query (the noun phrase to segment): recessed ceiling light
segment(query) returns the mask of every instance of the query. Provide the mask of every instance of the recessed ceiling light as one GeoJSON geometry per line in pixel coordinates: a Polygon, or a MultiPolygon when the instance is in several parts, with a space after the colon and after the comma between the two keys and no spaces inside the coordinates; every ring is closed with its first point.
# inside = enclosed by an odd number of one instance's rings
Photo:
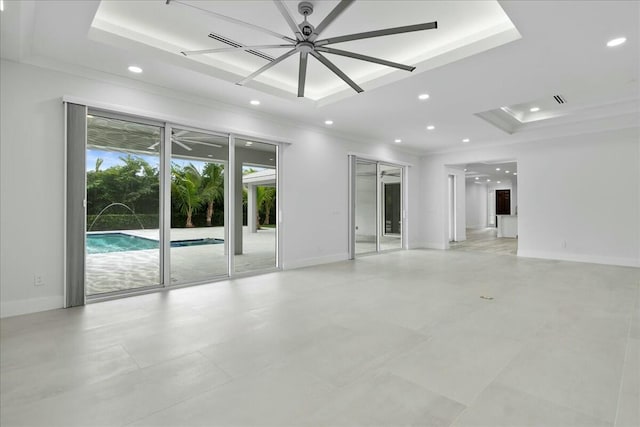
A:
{"type": "Polygon", "coordinates": [[[500,171],[501,169],[500,168],[496,168],[496,171],[500,171]]]}
{"type": "Polygon", "coordinates": [[[465,167],[464,171],[467,172],[467,169],[465,167]]]}
{"type": "Polygon", "coordinates": [[[4,1],[2,0],[0,0],[0,12],[4,11],[4,1]]]}
{"type": "Polygon", "coordinates": [[[254,143],[253,142],[249,141],[246,141],[246,146],[250,146],[254,143]]]}
{"type": "Polygon", "coordinates": [[[213,157],[213,155],[212,154],[208,154],[207,157],[213,157]]]}
{"type": "Polygon", "coordinates": [[[505,172],[506,173],[510,173],[507,169],[505,172]]]}
{"type": "Polygon", "coordinates": [[[607,46],[609,47],[613,47],[621,45],[625,43],[626,42],[626,38],[624,37],[620,37],[610,40],[611,41],[607,42],[607,46]]]}
{"type": "Polygon", "coordinates": [[[502,181],[497,181],[498,184],[502,183],[500,182],[502,181]]]}
{"type": "Polygon", "coordinates": [[[425,100],[430,98],[429,94],[423,93],[425,94],[420,94],[418,97],[419,100],[425,100]]]}
{"type": "Polygon", "coordinates": [[[270,161],[273,161],[275,159],[273,158],[269,158],[270,161]]]}
{"type": "Polygon", "coordinates": [[[538,107],[532,107],[531,109],[530,107],[530,112],[537,112],[541,109],[538,107]]]}
{"type": "Polygon", "coordinates": [[[475,180],[479,180],[479,177],[475,177],[475,180]]]}
{"type": "Polygon", "coordinates": [[[425,129],[430,130],[434,130],[435,128],[435,126],[431,125],[430,125],[425,129]]]}
{"type": "Polygon", "coordinates": [[[488,179],[485,181],[490,182],[491,182],[491,179],[488,179]]]}
{"type": "Polygon", "coordinates": [[[326,120],[324,123],[327,125],[332,125],[334,122],[331,120],[326,120]]]}
{"type": "Polygon", "coordinates": [[[400,143],[403,141],[400,139],[395,139],[394,142],[396,143],[400,143]]]}
{"type": "Polygon", "coordinates": [[[128,69],[130,72],[138,74],[143,72],[142,68],[141,68],[137,66],[132,66],[134,65],[130,66],[129,65],[128,69]]]}
{"type": "Polygon", "coordinates": [[[260,101],[258,100],[252,100],[251,99],[250,104],[255,106],[260,105],[260,101]]]}
{"type": "Polygon", "coordinates": [[[516,171],[515,173],[514,171],[513,175],[517,175],[516,171]]]}
{"type": "Polygon", "coordinates": [[[86,117],[89,119],[95,118],[94,117],[94,116],[89,114],[88,113],[86,117]]]}
{"type": "Polygon", "coordinates": [[[470,140],[469,138],[466,138],[462,140],[463,143],[467,143],[471,141],[470,140]]]}

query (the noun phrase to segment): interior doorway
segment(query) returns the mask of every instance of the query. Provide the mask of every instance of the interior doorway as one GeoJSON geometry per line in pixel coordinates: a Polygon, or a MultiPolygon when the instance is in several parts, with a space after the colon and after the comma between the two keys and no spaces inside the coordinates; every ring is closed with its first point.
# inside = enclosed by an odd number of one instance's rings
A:
{"type": "Polygon", "coordinates": [[[448,207],[449,214],[446,225],[449,236],[449,248],[456,250],[484,252],[502,254],[516,255],[518,246],[518,218],[517,214],[518,192],[518,166],[515,160],[501,160],[448,166],[451,168],[464,170],[464,185],[451,185],[451,177],[449,172],[447,184],[449,195],[455,190],[464,191],[464,197],[458,197],[458,202],[465,204],[457,212],[458,221],[460,225],[460,215],[464,216],[465,235],[455,241],[451,240],[452,227],[451,218],[451,211],[455,208],[449,196],[448,207]]]}

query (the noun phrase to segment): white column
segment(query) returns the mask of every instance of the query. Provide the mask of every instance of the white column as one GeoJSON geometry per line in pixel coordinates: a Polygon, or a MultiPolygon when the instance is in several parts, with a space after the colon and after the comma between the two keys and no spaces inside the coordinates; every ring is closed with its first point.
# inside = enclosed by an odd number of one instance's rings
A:
{"type": "Polygon", "coordinates": [[[248,201],[247,210],[247,220],[248,228],[250,233],[257,233],[257,203],[256,197],[257,197],[255,185],[249,184],[247,194],[247,203],[248,201]]]}

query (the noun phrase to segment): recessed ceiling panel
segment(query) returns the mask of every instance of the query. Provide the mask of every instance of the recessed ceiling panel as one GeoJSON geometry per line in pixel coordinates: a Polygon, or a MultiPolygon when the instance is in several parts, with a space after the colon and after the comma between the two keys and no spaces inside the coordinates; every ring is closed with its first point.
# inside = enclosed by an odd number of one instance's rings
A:
{"type": "MultiPolygon", "coordinates": [[[[415,74],[520,38],[519,34],[497,1],[356,1],[334,20],[318,39],[437,21],[437,29],[378,37],[332,44],[331,47],[417,67],[415,74]]],[[[291,44],[282,38],[222,19],[219,15],[230,17],[294,39],[295,35],[272,1],[214,1],[174,0],[165,5],[165,1],[106,1],[102,0],[92,24],[92,33],[104,32],[180,56],[182,51],[224,48],[230,46],[211,37],[212,33],[242,45],[291,44]]],[[[235,51],[186,56],[181,59],[185,67],[208,66],[223,73],[211,73],[236,83],[270,62],[267,59],[242,51],[235,51]]],[[[411,72],[326,53],[324,55],[354,81],[366,90],[409,76],[411,72]]],[[[307,76],[305,97],[318,101],[356,93],[348,85],[310,55],[307,76]]],[[[296,95],[298,83],[299,53],[296,53],[246,84],[255,88],[270,87],[285,94],[296,95]]],[[[315,27],[337,6],[338,1],[314,1],[314,12],[307,19],[315,27]]],[[[285,6],[297,24],[305,19],[298,11],[298,1],[284,1],[285,6]]],[[[275,58],[287,52],[289,48],[254,49],[275,58]]]]}

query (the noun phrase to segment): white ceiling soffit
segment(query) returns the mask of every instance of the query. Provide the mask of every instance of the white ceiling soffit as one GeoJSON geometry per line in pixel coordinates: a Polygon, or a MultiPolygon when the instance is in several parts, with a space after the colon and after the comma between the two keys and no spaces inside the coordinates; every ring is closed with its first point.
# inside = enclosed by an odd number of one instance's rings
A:
{"type": "Polygon", "coordinates": [[[569,123],[576,120],[585,121],[636,113],[639,107],[640,102],[637,97],[630,96],[637,82],[633,80],[628,82],[605,85],[588,90],[572,91],[566,93],[551,95],[531,101],[501,107],[486,111],[475,113],[477,117],[481,118],[509,134],[517,133],[529,130],[569,123]]]}
{"type": "MultiPolygon", "coordinates": [[[[340,56],[328,55],[331,61],[365,90],[376,88],[519,39],[519,33],[498,2],[473,0],[469,1],[357,1],[345,10],[322,34],[323,38],[428,22],[437,21],[438,29],[340,43],[335,45],[339,49],[355,52],[417,67],[413,73],[340,56]]],[[[245,52],[228,52],[184,57],[180,52],[196,50],[229,47],[209,37],[211,32],[244,45],[283,44],[283,40],[224,20],[176,2],[166,5],[164,1],[106,1],[102,0],[92,23],[89,38],[131,50],[147,51],[151,48],[174,64],[235,83],[266,64],[266,60],[245,52]]],[[[295,38],[273,1],[205,1],[183,0],[189,4],[250,23],[295,38]]],[[[354,90],[314,59],[309,61],[305,97],[323,105],[357,94],[354,90]]],[[[299,60],[296,54],[260,75],[246,86],[286,98],[296,98],[299,60]]],[[[314,1],[314,13],[307,19],[316,27],[339,1],[314,1]]],[[[296,24],[304,19],[298,12],[298,1],[284,1],[296,24]]],[[[257,50],[273,58],[288,52],[284,49],[257,50]]]]}

